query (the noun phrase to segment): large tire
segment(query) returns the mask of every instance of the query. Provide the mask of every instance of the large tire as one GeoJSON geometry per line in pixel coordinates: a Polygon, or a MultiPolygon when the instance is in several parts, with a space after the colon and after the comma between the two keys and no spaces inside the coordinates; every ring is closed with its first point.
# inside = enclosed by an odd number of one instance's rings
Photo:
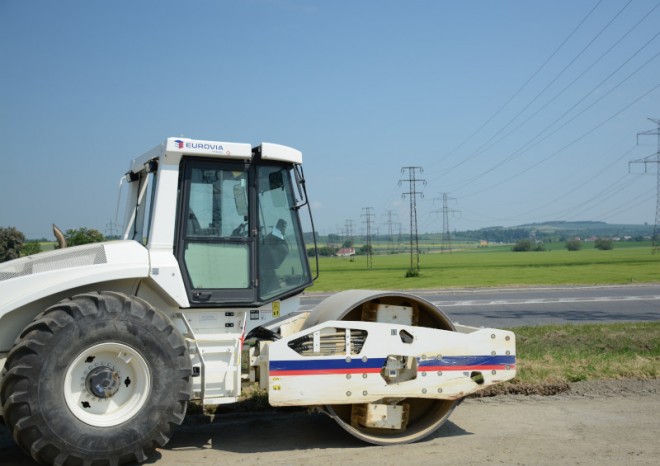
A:
{"type": "Polygon", "coordinates": [[[183,421],[191,389],[191,365],[185,341],[167,317],[140,299],[113,292],[80,294],[48,308],[22,332],[7,358],[0,394],[5,420],[17,444],[38,462],[60,466],[87,465],[100,466],[145,461],[151,451],[166,444],[174,428],[183,421]]]}

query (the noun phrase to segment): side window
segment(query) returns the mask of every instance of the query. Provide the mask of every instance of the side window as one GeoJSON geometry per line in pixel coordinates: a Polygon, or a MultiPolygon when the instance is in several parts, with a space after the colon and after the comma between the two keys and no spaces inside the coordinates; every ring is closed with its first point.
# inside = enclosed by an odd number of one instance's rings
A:
{"type": "Polygon", "coordinates": [[[128,232],[129,238],[146,245],[150,238],[153,209],[156,187],[156,172],[145,173],[145,171],[138,173],[139,179],[133,182],[137,187],[137,191],[133,194],[137,196],[135,210],[132,214],[134,216],[131,220],[131,230],[128,232]]]}
{"type": "MultiPolygon", "coordinates": [[[[187,205],[183,208],[184,226],[183,260],[187,272],[190,288],[194,290],[208,290],[247,289],[251,287],[251,271],[249,231],[249,214],[247,205],[247,172],[243,169],[220,169],[208,163],[196,163],[187,168],[187,205]]],[[[213,293],[204,295],[203,299],[213,301],[213,293]]]]}

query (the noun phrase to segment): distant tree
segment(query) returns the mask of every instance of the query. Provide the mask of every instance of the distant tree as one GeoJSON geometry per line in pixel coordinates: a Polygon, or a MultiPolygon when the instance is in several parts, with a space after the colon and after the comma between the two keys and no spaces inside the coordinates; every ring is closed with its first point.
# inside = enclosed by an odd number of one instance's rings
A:
{"type": "Polygon", "coordinates": [[[42,251],[40,243],[37,241],[29,241],[24,244],[21,250],[21,256],[27,256],[39,253],[42,251]]]}
{"type": "Polygon", "coordinates": [[[582,244],[580,240],[576,238],[574,238],[566,241],[565,246],[569,251],[578,251],[582,248],[582,244]]]}
{"type": "Polygon", "coordinates": [[[8,261],[20,257],[21,250],[25,241],[25,237],[23,233],[19,231],[14,227],[0,227],[0,262],[8,261]]]}
{"type": "Polygon", "coordinates": [[[531,251],[533,246],[532,241],[529,239],[519,239],[512,248],[512,251],[516,252],[520,252],[531,251]]]}
{"type": "Polygon", "coordinates": [[[613,243],[612,239],[606,238],[600,238],[595,241],[595,248],[601,250],[612,250],[613,248],[613,243]]]}
{"type": "Polygon", "coordinates": [[[341,240],[340,236],[336,234],[329,234],[327,240],[329,244],[339,244],[341,240]]]}
{"type": "Polygon", "coordinates": [[[357,255],[365,255],[372,254],[373,256],[373,246],[371,245],[364,245],[360,247],[357,252],[357,255]]]}
{"type": "MultiPolygon", "coordinates": [[[[319,256],[330,257],[335,255],[337,251],[337,249],[332,247],[319,247],[318,250],[318,254],[319,256]]],[[[314,257],[315,253],[315,249],[310,247],[307,251],[308,256],[310,257],[314,257]]]]}
{"type": "Polygon", "coordinates": [[[70,229],[66,231],[64,235],[66,240],[67,246],[74,246],[105,241],[104,235],[98,231],[94,229],[90,229],[84,227],[77,229],[70,229]]]}
{"type": "Polygon", "coordinates": [[[349,240],[345,240],[342,245],[343,248],[352,248],[354,243],[352,239],[347,239],[349,240]]]}

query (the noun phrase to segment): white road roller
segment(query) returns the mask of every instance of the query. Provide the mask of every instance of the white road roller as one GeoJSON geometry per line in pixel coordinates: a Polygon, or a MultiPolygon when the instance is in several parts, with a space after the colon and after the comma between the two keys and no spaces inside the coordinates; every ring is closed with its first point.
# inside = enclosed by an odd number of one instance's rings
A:
{"type": "Polygon", "coordinates": [[[313,281],[299,215],[307,200],[299,150],[266,142],[254,148],[246,144],[171,138],[132,161],[124,179],[128,185],[123,240],[59,249],[0,264],[0,389],[1,413],[17,444],[37,461],[44,464],[104,466],[146,460],[151,451],[167,443],[175,427],[183,421],[190,399],[211,405],[238,401],[244,376],[266,388],[273,406],[304,405],[325,411],[353,436],[375,445],[414,442],[437,430],[464,396],[516,376],[515,335],[505,330],[457,326],[440,310],[424,299],[401,292],[357,290],[334,294],[311,310],[301,309],[299,296],[313,281]],[[249,361],[241,364],[245,339],[252,341],[249,361]]]}

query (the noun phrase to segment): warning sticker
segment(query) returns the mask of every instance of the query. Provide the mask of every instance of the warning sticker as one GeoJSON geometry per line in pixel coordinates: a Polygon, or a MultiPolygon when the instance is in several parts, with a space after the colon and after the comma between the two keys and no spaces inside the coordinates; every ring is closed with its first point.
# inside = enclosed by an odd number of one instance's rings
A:
{"type": "Polygon", "coordinates": [[[275,318],[279,317],[280,315],[280,308],[281,302],[279,301],[274,301],[272,304],[272,317],[275,318]]]}

